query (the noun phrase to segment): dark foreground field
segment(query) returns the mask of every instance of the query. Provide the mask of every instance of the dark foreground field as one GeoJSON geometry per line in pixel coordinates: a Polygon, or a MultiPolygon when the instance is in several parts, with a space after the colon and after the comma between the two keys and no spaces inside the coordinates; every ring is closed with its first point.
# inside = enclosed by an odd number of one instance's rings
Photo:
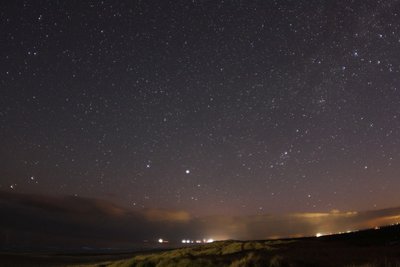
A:
{"type": "Polygon", "coordinates": [[[389,267],[400,266],[400,226],[392,226],[374,230],[368,230],[348,234],[310,238],[263,241],[221,241],[208,244],[163,251],[131,254],[63,254],[13,254],[1,253],[0,266],[144,266],[148,267],[177,266],[228,266],[232,267],[243,266],[311,266],[360,266],[369,267],[382,266],[389,267]]]}

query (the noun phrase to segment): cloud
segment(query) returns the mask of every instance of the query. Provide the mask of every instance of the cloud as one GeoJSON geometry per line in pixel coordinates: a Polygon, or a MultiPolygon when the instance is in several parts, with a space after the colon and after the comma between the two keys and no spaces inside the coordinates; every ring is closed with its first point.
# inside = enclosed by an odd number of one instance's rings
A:
{"type": "Polygon", "coordinates": [[[108,201],[97,199],[66,196],[62,197],[38,195],[9,193],[0,191],[0,245],[7,246],[22,246],[35,247],[46,246],[69,247],[86,246],[109,247],[141,247],[146,239],[148,244],[161,237],[172,242],[187,238],[200,239],[204,238],[225,239],[264,239],[276,237],[285,237],[308,236],[318,233],[333,233],[368,228],[400,222],[400,207],[387,209],[359,212],[341,212],[336,210],[324,213],[298,213],[279,215],[233,216],[224,216],[192,217],[187,211],[149,209],[138,211],[116,205],[108,201]]]}
{"type": "Polygon", "coordinates": [[[164,221],[173,222],[186,222],[190,221],[190,214],[184,211],[173,211],[163,210],[151,209],[145,211],[144,214],[147,220],[152,221],[160,222],[164,221]]]}

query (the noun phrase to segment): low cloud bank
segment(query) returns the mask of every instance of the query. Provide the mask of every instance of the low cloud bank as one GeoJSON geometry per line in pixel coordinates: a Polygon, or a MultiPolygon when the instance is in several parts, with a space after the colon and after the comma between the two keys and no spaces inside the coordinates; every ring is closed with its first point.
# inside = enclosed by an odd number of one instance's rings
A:
{"type": "Polygon", "coordinates": [[[368,228],[400,222],[400,207],[379,210],[359,212],[346,212],[334,211],[327,213],[298,213],[282,215],[226,216],[214,216],[195,218],[185,211],[158,210],[153,209],[137,211],[121,207],[104,200],[70,196],[60,197],[0,192],[0,246],[24,246],[28,247],[43,246],[73,247],[82,246],[111,247],[139,247],[144,244],[154,242],[161,237],[175,243],[184,238],[199,239],[207,238],[220,239],[264,239],[278,237],[309,236],[318,233],[326,234],[368,228]]]}

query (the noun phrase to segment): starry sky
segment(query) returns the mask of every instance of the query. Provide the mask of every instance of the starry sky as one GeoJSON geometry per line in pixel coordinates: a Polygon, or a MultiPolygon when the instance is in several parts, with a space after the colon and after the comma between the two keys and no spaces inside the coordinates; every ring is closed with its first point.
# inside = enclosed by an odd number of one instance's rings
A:
{"type": "Polygon", "coordinates": [[[392,207],[400,204],[400,61],[400,2],[387,0],[371,1],[360,0],[344,1],[329,0],[285,1],[200,0],[156,1],[10,1],[0,2],[0,190],[8,193],[87,197],[106,200],[138,212],[150,209],[181,210],[196,216],[220,215],[235,216],[300,212],[360,211],[392,207]]]}

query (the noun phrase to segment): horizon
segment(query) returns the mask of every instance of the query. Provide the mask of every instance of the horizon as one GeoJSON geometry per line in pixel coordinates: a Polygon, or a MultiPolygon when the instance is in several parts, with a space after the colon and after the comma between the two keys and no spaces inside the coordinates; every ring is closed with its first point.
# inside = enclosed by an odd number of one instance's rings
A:
{"type": "Polygon", "coordinates": [[[71,196],[50,196],[14,193],[0,191],[0,213],[2,217],[0,236],[0,245],[4,247],[27,247],[36,248],[45,247],[77,249],[85,247],[103,249],[133,248],[138,249],[165,248],[191,245],[196,243],[201,244],[224,240],[264,240],[307,237],[317,237],[336,234],[354,232],[366,229],[372,229],[400,223],[400,206],[378,210],[373,210],[357,212],[347,211],[338,211],[307,213],[269,214],[259,214],[244,216],[233,216],[219,215],[199,217],[184,211],[151,209],[138,212],[131,208],[118,206],[111,202],[103,200],[71,196]],[[185,239],[191,242],[181,242],[185,239]]]}

